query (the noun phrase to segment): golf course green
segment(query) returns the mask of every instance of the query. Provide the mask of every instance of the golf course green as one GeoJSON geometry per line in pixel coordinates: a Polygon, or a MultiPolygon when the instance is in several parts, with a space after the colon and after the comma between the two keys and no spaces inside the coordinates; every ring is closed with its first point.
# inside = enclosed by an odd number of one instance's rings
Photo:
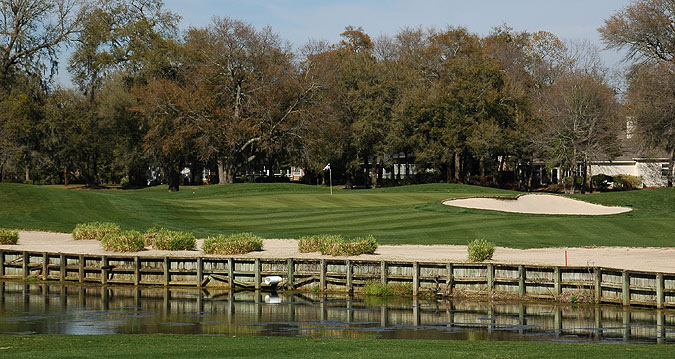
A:
{"type": "Polygon", "coordinates": [[[331,196],[328,188],[296,184],[239,184],[220,186],[181,187],[181,191],[170,194],[165,186],[131,190],[82,190],[43,186],[0,183],[0,227],[63,232],[70,232],[78,222],[103,221],[118,223],[123,229],[144,230],[153,226],[192,231],[199,237],[221,233],[252,232],[267,238],[296,238],[303,235],[322,233],[340,234],[349,237],[371,234],[382,244],[464,244],[476,238],[484,238],[500,246],[516,248],[599,246],[675,247],[673,228],[675,221],[675,189],[670,188],[578,195],[574,198],[605,205],[633,207],[633,211],[621,214],[601,216],[519,214],[449,207],[442,204],[445,199],[479,196],[515,197],[519,192],[459,184],[434,184],[394,187],[369,190],[336,190],[331,196]]]}

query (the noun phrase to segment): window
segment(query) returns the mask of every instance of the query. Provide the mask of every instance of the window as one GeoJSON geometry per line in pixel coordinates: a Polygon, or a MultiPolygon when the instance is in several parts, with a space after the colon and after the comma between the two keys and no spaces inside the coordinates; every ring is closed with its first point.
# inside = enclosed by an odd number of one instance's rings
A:
{"type": "Polygon", "coordinates": [[[661,174],[663,177],[667,177],[669,173],[669,164],[662,164],[661,167],[661,174]]]}

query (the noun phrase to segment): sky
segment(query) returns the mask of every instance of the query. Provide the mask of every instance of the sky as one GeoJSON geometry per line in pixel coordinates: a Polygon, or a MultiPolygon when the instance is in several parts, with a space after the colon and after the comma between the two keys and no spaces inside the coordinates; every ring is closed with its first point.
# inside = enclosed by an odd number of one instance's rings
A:
{"type": "MultiPolygon", "coordinates": [[[[183,31],[191,26],[200,27],[208,25],[214,17],[231,17],[259,27],[270,26],[283,39],[288,40],[295,48],[299,48],[309,40],[326,40],[332,43],[340,40],[339,35],[347,25],[360,26],[373,38],[386,34],[394,35],[401,29],[407,27],[429,27],[464,26],[470,31],[482,36],[487,35],[493,27],[505,24],[517,31],[533,32],[543,30],[553,33],[563,40],[587,40],[599,47],[603,47],[597,30],[612,14],[630,4],[632,0],[389,0],[337,0],[333,1],[321,0],[164,0],[166,8],[182,16],[180,26],[183,31]]],[[[601,56],[607,66],[614,67],[621,66],[622,55],[613,50],[601,51],[601,56]]],[[[66,62],[63,58],[58,80],[64,85],[70,86],[69,76],[65,67],[66,62]]]]}

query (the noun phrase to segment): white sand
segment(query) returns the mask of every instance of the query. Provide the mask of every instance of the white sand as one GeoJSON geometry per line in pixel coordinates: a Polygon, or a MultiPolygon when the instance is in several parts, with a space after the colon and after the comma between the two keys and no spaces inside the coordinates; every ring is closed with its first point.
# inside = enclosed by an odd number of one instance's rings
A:
{"type": "MultiPolygon", "coordinates": [[[[675,248],[638,248],[616,247],[581,248],[548,248],[523,250],[497,247],[492,263],[550,265],[565,266],[565,250],[568,250],[568,266],[596,266],[621,269],[664,272],[675,273],[675,248]]],[[[131,256],[135,255],[152,256],[204,256],[200,251],[178,251],[174,252],[154,250],[150,249],[142,252],[122,254],[104,251],[98,241],[75,241],[70,234],[21,231],[19,245],[0,245],[1,249],[71,253],[78,254],[102,254],[131,256]]],[[[381,245],[374,255],[362,255],[349,258],[369,260],[388,260],[442,262],[467,262],[467,246],[449,245],[426,246],[422,245],[381,245]]],[[[264,243],[264,250],[237,257],[261,258],[346,258],[323,256],[317,253],[298,253],[297,241],[285,239],[266,239],[264,243]]],[[[201,247],[202,240],[198,240],[198,247],[201,247]]]]}
{"type": "Polygon", "coordinates": [[[540,214],[569,215],[605,215],[622,213],[631,211],[631,208],[621,207],[610,207],[586,202],[560,196],[543,194],[529,194],[520,196],[516,199],[474,198],[458,199],[445,201],[443,204],[457,207],[519,213],[540,214]]]}

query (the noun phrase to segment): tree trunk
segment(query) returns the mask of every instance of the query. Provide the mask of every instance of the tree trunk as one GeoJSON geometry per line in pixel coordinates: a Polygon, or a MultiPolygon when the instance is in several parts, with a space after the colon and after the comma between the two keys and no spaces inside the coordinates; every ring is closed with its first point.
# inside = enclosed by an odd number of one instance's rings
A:
{"type": "Polygon", "coordinates": [[[453,178],[452,177],[452,168],[451,164],[446,164],[448,163],[444,164],[445,174],[445,182],[447,183],[451,183],[453,178]]]}
{"type": "Polygon", "coordinates": [[[410,184],[409,179],[409,173],[410,175],[409,168],[409,161],[408,152],[406,152],[404,156],[405,158],[405,184],[409,185],[410,184]]]}
{"type": "Polygon", "coordinates": [[[485,176],[486,171],[485,170],[485,159],[484,155],[481,155],[479,159],[480,174],[481,178],[484,178],[485,176]]]}
{"type": "Polygon", "coordinates": [[[581,193],[584,194],[586,193],[587,187],[587,168],[588,168],[587,164],[587,160],[585,157],[584,162],[583,175],[581,189],[581,193]]]}
{"type": "Polygon", "coordinates": [[[370,168],[369,164],[369,160],[368,155],[364,155],[364,160],[363,158],[364,164],[363,179],[363,184],[365,189],[369,188],[369,178],[368,180],[369,172],[370,172],[369,169],[370,168]]]}
{"type": "Polygon", "coordinates": [[[69,181],[68,180],[68,174],[67,167],[64,167],[63,171],[64,175],[64,185],[67,186],[68,186],[69,181]]]}
{"type": "Polygon", "coordinates": [[[371,164],[370,173],[371,171],[371,186],[373,189],[377,188],[378,182],[379,173],[378,172],[378,163],[376,157],[374,157],[374,160],[371,164]]]}
{"type": "Polygon", "coordinates": [[[345,184],[345,188],[348,189],[352,189],[352,176],[350,172],[348,171],[346,174],[345,184]]]}
{"type": "Polygon", "coordinates": [[[460,182],[461,175],[460,170],[461,172],[461,164],[460,157],[459,153],[455,152],[454,155],[454,172],[455,180],[456,182],[460,182]]]}
{"type": "Polygon", "coordinates": [[[226,184],[225,180],[225,176],[224,163],[222,159],[218,159],[217,161],[218,171],[218,176],[219,180],[218,184],[226,184]]]}
{"type": "Polygon", "coordinates": [[[28,182],[30,181],[30,169],[28,165],[26,165],[25,168],[25,181],[28,182]]]}
{"type": "Polygon", "coordinates": [[[673,187],[673,177],[675,162],[675,147],[670,149],[670,157],[668,170],[667,179],[667,186],[669,187],[673,187]]]}
{"type": "Polygon", "coordinates": [[[177,192],[179,191],[180,179],[180,165],[179,163],[171,165],[168,169],[167,174],[168,180],[169,192],[177,192]]]}

